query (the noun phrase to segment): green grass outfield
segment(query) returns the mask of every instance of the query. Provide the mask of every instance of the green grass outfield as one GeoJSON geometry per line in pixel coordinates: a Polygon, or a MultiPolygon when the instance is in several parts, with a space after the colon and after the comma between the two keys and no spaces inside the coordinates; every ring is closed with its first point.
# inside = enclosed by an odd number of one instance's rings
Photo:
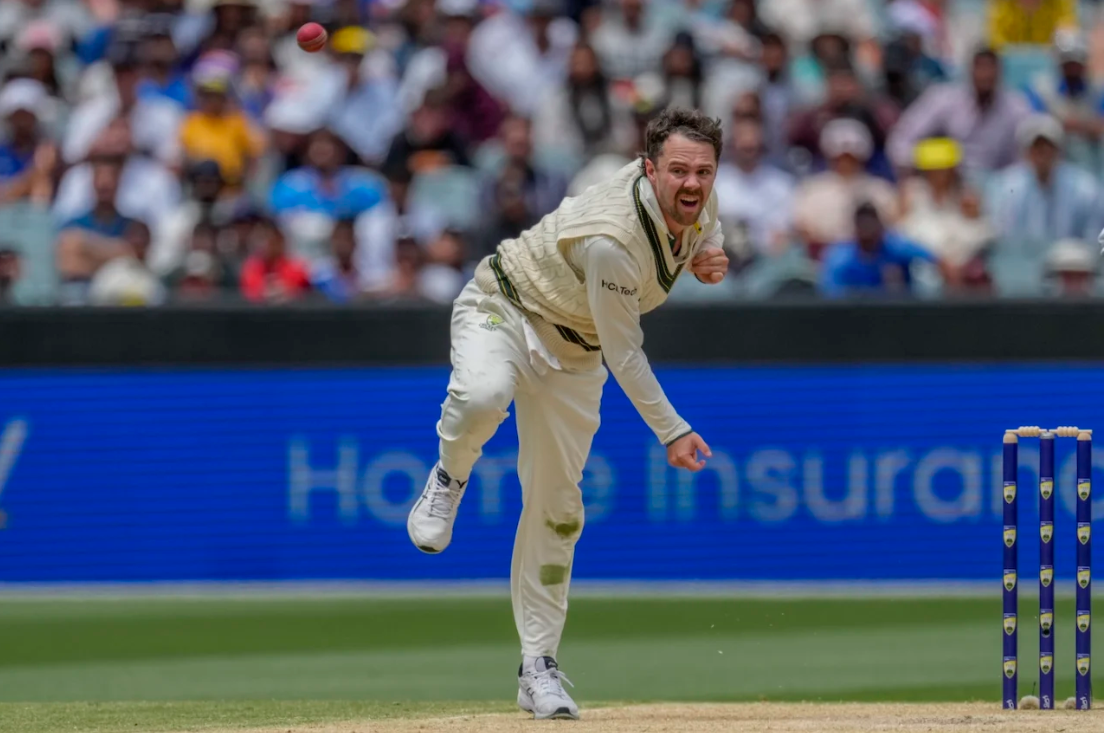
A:
{"type": "MultiPolygon", "coordinates": [[[[509,710],[516,690],[517,642],[508,598],[446,596],[437,599],[303,598],[220,598],[0,600],[0,732],[161,730],[218,723],[225,726],[346,719],[465,709],[509,710]]],[[[850,701],[999,700],[1001,614],[999,593],[990,598],[781,599],[582,597],[573,600],[560,660],[580,702],[790,700],[850,701]]],[[[1062,599],[1058,609],[1057,699],[1073,694],[1073,600],[1062,599]]],[[[1020,695],[1030,692],[1037,677],[1037,632],[1034,599],[1022,600],[1020,695]]]]}

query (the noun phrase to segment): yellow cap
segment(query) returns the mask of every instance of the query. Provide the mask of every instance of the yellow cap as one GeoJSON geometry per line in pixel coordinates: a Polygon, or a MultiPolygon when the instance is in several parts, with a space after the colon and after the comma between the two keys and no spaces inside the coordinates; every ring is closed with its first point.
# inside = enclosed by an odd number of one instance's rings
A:
{"type": "Polygon", "coordinates": [[[331,42],[331,47],[334,53],[343,54],[355,54],[364,55],[374,44],[374,35],[366,29],[358,26],[347,26],[334,33],[331,42]]]}
{"type": "Polygon", "coordinates": [[[961,148],[955,140],[943,137],[944,138],[930,138],[923,140],[916,145],[914,152],[915,167],[919,170],[943,170],[955,168],[961,160],[961,148]]]}

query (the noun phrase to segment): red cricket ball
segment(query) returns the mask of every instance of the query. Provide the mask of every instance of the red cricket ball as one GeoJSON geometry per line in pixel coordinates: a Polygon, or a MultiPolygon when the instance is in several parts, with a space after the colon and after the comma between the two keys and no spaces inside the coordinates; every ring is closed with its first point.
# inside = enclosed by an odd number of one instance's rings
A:
{"type": "Polygon", "coordinates": [[[319,24],[315,22],[310,22],[303,25],[297,32],[297,41],[300,48],[306,52],[313,53],[320,51],[324,49],[328,40],[328,35],[325,29],[319,24]]]}

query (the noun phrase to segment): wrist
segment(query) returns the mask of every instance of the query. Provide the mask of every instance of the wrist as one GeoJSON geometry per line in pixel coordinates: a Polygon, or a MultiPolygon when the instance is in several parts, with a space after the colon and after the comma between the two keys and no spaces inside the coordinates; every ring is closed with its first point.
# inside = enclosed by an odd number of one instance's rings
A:
{"type": "Polygon", "coordinates": [[[665,447],[669,447],[671,445],[675,442],[693,433],[692,429],[687,428],[676,435],[664,443],[665,447]]]}

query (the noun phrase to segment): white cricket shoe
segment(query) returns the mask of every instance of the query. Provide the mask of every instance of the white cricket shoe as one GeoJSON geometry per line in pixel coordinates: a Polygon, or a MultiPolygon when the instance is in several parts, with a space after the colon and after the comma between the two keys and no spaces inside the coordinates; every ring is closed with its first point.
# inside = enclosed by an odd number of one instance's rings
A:
{"type": "Polygon", "coordinates": [[[454,524],[458,508],[465,491],[468,481],[459,481],[451,478],[438,462],[432,469],[422,494],[409,513],[407,525],[409,537],[415,546],[424,553],[435,554],[441,552],[450,544],[454,524]]]}
{"type": "Polygon", "coordinates": [[[550,657],[540,657],[530,662],[524,662],[519,670],[519,680],[518,705],[522,709],[533,714],[535,719],[558,719],[579,720],[579,708],[562,686],[561,680],[573,686],[566,676],[559,671],[556,661],[550,657]]]}

